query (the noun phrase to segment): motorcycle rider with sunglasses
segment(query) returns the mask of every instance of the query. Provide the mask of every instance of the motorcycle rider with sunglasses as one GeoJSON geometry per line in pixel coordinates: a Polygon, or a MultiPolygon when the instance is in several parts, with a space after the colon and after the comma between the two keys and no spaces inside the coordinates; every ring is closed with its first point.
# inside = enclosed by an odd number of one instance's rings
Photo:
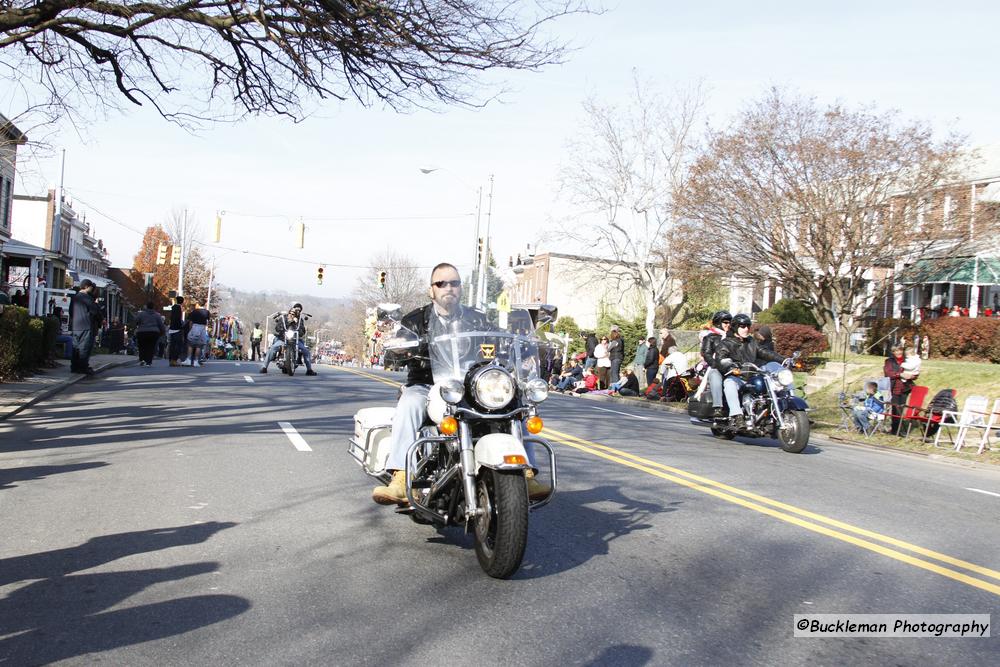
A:
{"type": "Polygon", "coordinates": [[[285,315],[275,316],[274,340],[267,353],[264,363],[259,372],[266,375],[269,365],[274,359],[285,340],[285,331],[291,329],[298,328],[299,337],[298,344],[298,351],[302,353],[307,370],[306,376],[314,376],[318,374],[312,369],[311,356],[308,348],[305,344],[306,330],[304,320],[301,316],[302,303],[294,303],[285,315]]]}
{"type": "Polygon", "coordinates": [[[750,331],[752,321],[747,314],[738,314],[733,317],[727,336],[720,341],[715,350],[714,366],[725,378],[723,385],[726,403],[729,411],[730,424],[737,428],[743,427],[744,421],[738,392],[745,382],[736,375],[731,375],[732,371],[747,363],[763,366],[767,362],[784,362],[786,357],[761,347],[750,331]]]}
{"type": "MultiPolygon", "coordinates": [[[[408,448],[415,440],[427,417],[428,395],[434,382],[429,357],[427,339],[450,332],[459,321],[464,330],[489,330],[493,327],[481,311],[461,305],[462,284],[457,268],[450,263],[440,263],[431,272],[429,296],[432,302],[408,313],[401,320],[401,325],[421,338],[421,342],[414,357],[405,362],[408,368],[407,380],[401,391],[392,422],[390,455],[386,462],[386,470],[393,475],[388,485],[375,487],[372,496],[374,502],[384,505],[403,505],[408,504],[405,485],[405,458],[408,448]]],[[[542,485],[529,474],[528,484],[529,496],[534,497],[548,495],[550,489],[542,485]]]]}

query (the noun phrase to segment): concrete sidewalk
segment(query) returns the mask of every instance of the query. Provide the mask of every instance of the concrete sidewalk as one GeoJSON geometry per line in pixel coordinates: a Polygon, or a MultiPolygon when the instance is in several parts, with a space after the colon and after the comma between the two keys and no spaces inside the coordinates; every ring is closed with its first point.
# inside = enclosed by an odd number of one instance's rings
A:
{"type": "MultiPolygon", "coordinates": [[[[0,421],[18,413],[30,406],[55,394],[70,386],[91,376],[70,372],[70,360],[58,359],[56,367],[40,369],[20,382],[0,383],[0,421]]],[[[122,355],[93,355],[90,359],[90,365],[98,374],[111,368],[138,363],[138,357],[122,355]]]]}

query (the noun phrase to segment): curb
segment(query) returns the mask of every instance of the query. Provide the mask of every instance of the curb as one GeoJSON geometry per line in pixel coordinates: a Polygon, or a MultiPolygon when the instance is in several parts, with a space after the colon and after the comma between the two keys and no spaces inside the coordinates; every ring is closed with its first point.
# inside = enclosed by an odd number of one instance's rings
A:
{"type": "Polygon", "coordinates": [[[5,420],[42,401],[89,377],[93,377],[108,370],[119,367],[137,363],[136,359],[130,359],[119,362],[112,362],[101,365],[94,369],[94,375],[74,374],[68,379],[52,385],[52,386],[38,392],[17,406],[4,412],[0,412],[0,421],[5,420]]]}
{"type": "MultiPolygon", "coordinates": [[[[821,444],[836,446],[851,447],[868,450],[875,450],[887,453],[920,458],[923,460],[996,471],[999,467],[995,464],[946,456],[931,452],[921,452],[898,449],[893,447],[871,443],[861,442],[839,437],[820,434],[811,434],[810,442],[816,441],[821,444]]],[[[687,415],[687,410],[681,407],[649,400],[638,400],[634,398],[603,395],[580,394],[576,397],[598,402],[610,402],[625,406],[629,406],[647,410],[687,415]]],[[[566,395],[557,393],[553,395],[566,395]]]]}

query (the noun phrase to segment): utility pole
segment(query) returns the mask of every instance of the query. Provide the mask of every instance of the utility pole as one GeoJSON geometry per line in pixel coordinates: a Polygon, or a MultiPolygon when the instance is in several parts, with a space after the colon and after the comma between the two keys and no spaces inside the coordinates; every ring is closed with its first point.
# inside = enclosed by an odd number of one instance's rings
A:
{"type": "Polygon", "coordinates": [[[487,293],[487,282],[490,252],[490,234],[494,181],[494,175],[490,174],[490,189],[488,197],[488,207],[486,229],[484,240],[483,256],[480,266],[478,291],[479,293],[478,301],[480,308],[485,309],[487,305],[486,303],[487,293]]]}
{"type": "Polygon", "coordinates": [[[210,312],[210,308],[214,276],[215,260],[214,255],[210,269],[210,275],[208,285],[207,295],[206,300],[205,309],[210,312]]]}
{"type": "Polygon", "coordinates": [[[184,246],[187,233],[187,211],[185,210],[182,215],[183,215],[181,223],[181,236],[180,240],[181,254],[178,276],[178,280],[177,295],[184,296],[183,282],[185,265],[187,253],[184,246]]]}
{"type": "MultiPolygon", "coordinates": [[[[476,220],[473,243],[474,260],[472,264],[472,268],[469,282],[471,288],[472,276],[476,275],[479,268],[479,253],[478,244],[480,233],[480,226],[482,199],[482,193],[483,189],[481,185],[477,189],[477,197],[476,220]]],[[[469,289],[467,299],[469,308],[476,304],[477,298],[476,290],[469,289]]]]}

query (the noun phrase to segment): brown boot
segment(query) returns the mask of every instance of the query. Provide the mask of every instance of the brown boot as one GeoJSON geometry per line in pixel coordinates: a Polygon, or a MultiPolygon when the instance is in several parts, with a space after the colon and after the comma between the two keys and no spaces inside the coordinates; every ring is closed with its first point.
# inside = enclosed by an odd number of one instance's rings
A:
{"type": "Polygon", "coordinates": [[[388,485],[375,487],[372,494],[373,501],[381,505],[408,505],[405,486],[405,473],[401,469],[393,472],[392,478],[388,485]]]}
{"type": "Polygon", "coordinates": [[[527,481],[528,498],[533,501],[543,499],[550,495],[552,491],[551,487],[539,482],[535,477],[534,471],[529,469],[525,473],[525,477],[527,481]]]}

